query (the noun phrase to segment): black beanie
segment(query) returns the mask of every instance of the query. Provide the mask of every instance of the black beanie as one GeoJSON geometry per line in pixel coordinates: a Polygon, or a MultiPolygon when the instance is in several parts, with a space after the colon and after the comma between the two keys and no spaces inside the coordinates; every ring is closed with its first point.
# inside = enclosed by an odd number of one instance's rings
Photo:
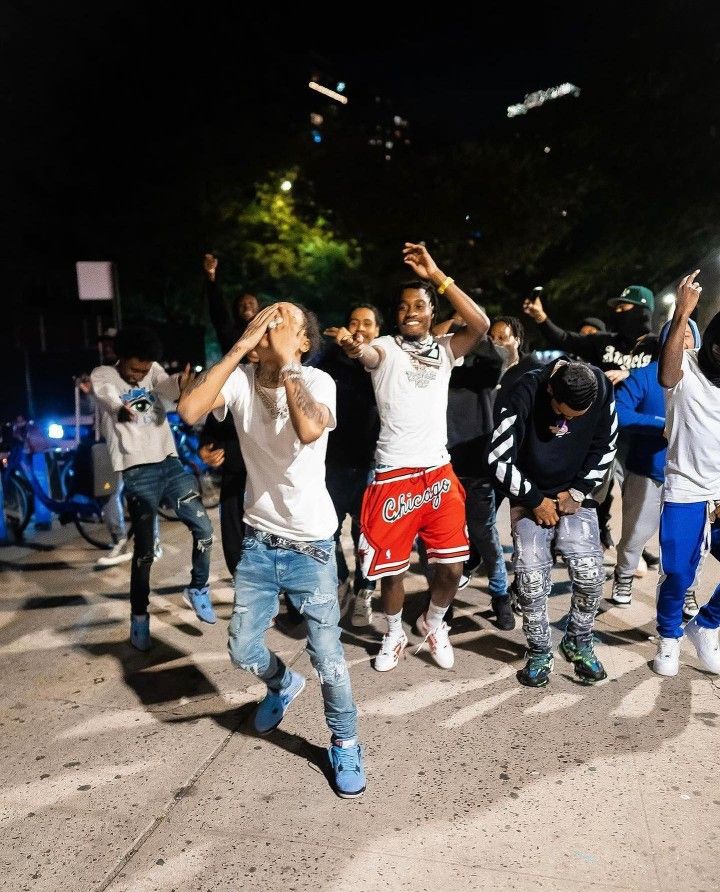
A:
{"type": "Polygon", "coordinates": [[[605,323],[600,319],[596,317],[585,317],[581,322],[579,327],[581,328],[586,325],[592,326],[598,330],[598,332],[605,332],[607,331],[605,323]]]}

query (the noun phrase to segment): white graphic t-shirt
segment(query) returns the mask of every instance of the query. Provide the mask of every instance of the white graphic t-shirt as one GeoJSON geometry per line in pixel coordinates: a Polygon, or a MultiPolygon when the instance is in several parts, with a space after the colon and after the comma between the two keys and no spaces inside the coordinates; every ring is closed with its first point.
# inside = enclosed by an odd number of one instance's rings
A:
{"type": "Polygon", "coordinates": [[[247,480],[244,505],[244,521],[257,529],[299,541],[315,541],[333,537],[337,524],[337,516],[325,484],[325,457],[329,431],[335,427],[336,385],[329,375],[317,368],[303,367],[302,379],[315,400],[329,408],[331,415],[329,425],[315,442],[304,446],[298,438],[288,413],[285,388],[270,389],[262,387],[262,399],[255,381],[256,365],[248,364],[234,370],[221,390],[226,406],[214,412],[219,421],[225,417],[227,408],[232,413],[247,471],[247,480]],[[271,415],[268,405],[274,406],[278,417],[271,415]]]}
{"type": "Polygon", "coordinates": [[[451,334],[435,338],[436,349],[429,355],[425,356],[404,349],[393,336],[383,336],[373,341],[372,346],[381,347],[385,357],[377,368],[370,371],[381,421],[381,427],[375,455],[376,464],[392,468],[406,467],[425,468],[446,464],[449,460],[447,448],[447,412],[449,379],[456,361],[450,346],[451,334]]]}
{"type": "Polygon", "coordinates": [[[95,368],[90,375],[94,393],[100,407],[100,431],[106,441],[114,471],[121,471],[135,465],[160,462],[170,455],[177,456],[174,438],[167,420],[165,402],[174,405],[180,396],[177,375],[169,376],[158,363],[153,363],[147,375],[135,386],[129,385],[120,375],[115,366],[103,366],[95,368]],[[125,403],[135,412],[135,421],[123,422],[118,421],[118,412],[125,403]]]}
{"type": "Polygon", "coordinates": [[[665,435],[668,442],[663,499],[668,502],[689,503],[720,499],[720,390],[707,379],[699,367],[696,350],[684,350],[682,363],[683,376],[676,386],[665,391],[666,415],[665,435]]]}

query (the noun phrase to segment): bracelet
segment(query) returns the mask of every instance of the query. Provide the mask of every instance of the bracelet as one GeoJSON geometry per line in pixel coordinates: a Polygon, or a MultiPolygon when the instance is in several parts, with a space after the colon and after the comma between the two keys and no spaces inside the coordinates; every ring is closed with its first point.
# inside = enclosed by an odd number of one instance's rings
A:
{"type": "Polygon", "coordinates": [[[293,362],[294,363],[289,363],[281,367],[278,374],[283,377],[284,380],[288,378],[300,378],[302,375],[302,366],[293,362]]]}
{"type": "Polygon", "coordinates": [[[437,293],[440,295],[444,294],[446,290],[454,281],[453,277],[447,276],[441,284],[437,289],[437,293]]]}

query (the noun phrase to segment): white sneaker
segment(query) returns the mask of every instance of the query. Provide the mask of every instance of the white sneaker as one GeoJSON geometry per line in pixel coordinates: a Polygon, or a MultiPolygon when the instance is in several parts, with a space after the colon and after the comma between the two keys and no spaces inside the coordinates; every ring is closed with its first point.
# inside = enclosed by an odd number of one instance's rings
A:
{"type": "Polygon", "coordinates": [[[677,676],[679,668],[680,640],[675,638],[661,638],[659,640],[657,653],[653,661],[653,669],[657,674],[670,677],[677,676]]]}
{"type": "Polygon", "coordinates": [[[462,574],[459,581],[458,586],[458,591],[465,589],[469,585],[470,577],[464,574],[462,574]]]}
{"type": "Polygon", "coordinates": [[[100,557],[96,562],[96,567],[107,567],[116,565],[131,560],[133,553],[132,548],[127,550],[126,549],[128,542],[126,538],[118,541],[108,553],[100,557]]]}
{"type": "Polygon", "coordinates": [[[718,629],[709,629],[698,625],[694,617],[687,624],[684,630],[686,635],[694,645],[699,661],[711,672],[720,674],[720,646],[718,629]]]}
{"type": "Polygon", "coordinates": [[[648,568],[645,559],[641,556],[637,567],[633,574],[635,578],[643,578],[647,574],[648,568]]]}
{"type": "Polygon", "coordinates": [[[399,635],[392,636],[388,633],[383,638],[381,648],[374,662],[374,668],[378,671],[383,672],[392,670],[397,666],[400,658],[408,644],[408,638],[403,630],[399,635]]]}
{"type": "Polygon", "coordinates": [[[371,625],[373,617],[373,606],[372,604],[373,590],[369,589],[360,589],[355,598],[353,612],[351,616],[351,625],[357,627],[371,625]]]}
{"type": "Polygon", "coordinates": [[[449,640],[449,626],[444,621],[435,629],[431,630],[427,625],[425,618],[425,614],[421,614],[416,623],[416,630],[424,639],[414,653],[418,653],[426,642],[432,657],[438,666],[445,669],[451,669],[454,665],[454,652],[449,640]]]}

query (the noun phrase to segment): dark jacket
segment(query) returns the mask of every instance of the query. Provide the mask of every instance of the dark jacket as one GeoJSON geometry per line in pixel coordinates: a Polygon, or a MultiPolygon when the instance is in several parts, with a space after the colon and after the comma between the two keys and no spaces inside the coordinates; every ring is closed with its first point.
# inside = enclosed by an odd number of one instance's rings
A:
{"type": "Polygon", "coordinates": [[[648,365],[652,360],[652,353],[643,351],[633,352],[637,338],[643,333],[639,328],[627,336],[617,332],[604,332],[586,335],[563,330],[549,319],[537,326],[550,346],[578,356],[602,370],[640,368],[648,365]]]}
{"type": "Polygon", "coordinates": [[[326,464],[331,467],[364,468],[369,469],[372,465],[379,432],[379,416],[370,376],[357,360],[350,359],[338,345],[333,343],[329,345],[317,362],[316,367],[324,371],[332,377],[337,386],[336,427],[329,435],[326,459],[326,464]]]}
{"type": "MultiPolygon", "coordinates": [[[[586,413],[567,422],[568,433],[557,437],[550,427],[557,427],[559,419],[553,411],[547,387],[555,362],[522,375],[495,406],[495,428],[492,435],[488,463],[496,486],[515,503],[531,509],[538,506],[545,496],[554,497],[560,492],[574,488],[589,496],[602,480],[614,460],[617,437],[617,420],[614,408],[613,387],[598,368],[592,368],[598,383],[597,398],[586,413]]],[[[588,497],[583,504],[595,505],[588,497]]]]}
{"type": "Polygon", "coordinates": [[[463,365],[455,367],[452,371],[449,386],[447,415],[448,447],[454,472],[460,477],[485,478],[488,474],[485,457],[493,424],[493,405],[496,386],[500,377],[503,357],[487,339],[480,343],[471,354],[465,357],[463,365]]]}

